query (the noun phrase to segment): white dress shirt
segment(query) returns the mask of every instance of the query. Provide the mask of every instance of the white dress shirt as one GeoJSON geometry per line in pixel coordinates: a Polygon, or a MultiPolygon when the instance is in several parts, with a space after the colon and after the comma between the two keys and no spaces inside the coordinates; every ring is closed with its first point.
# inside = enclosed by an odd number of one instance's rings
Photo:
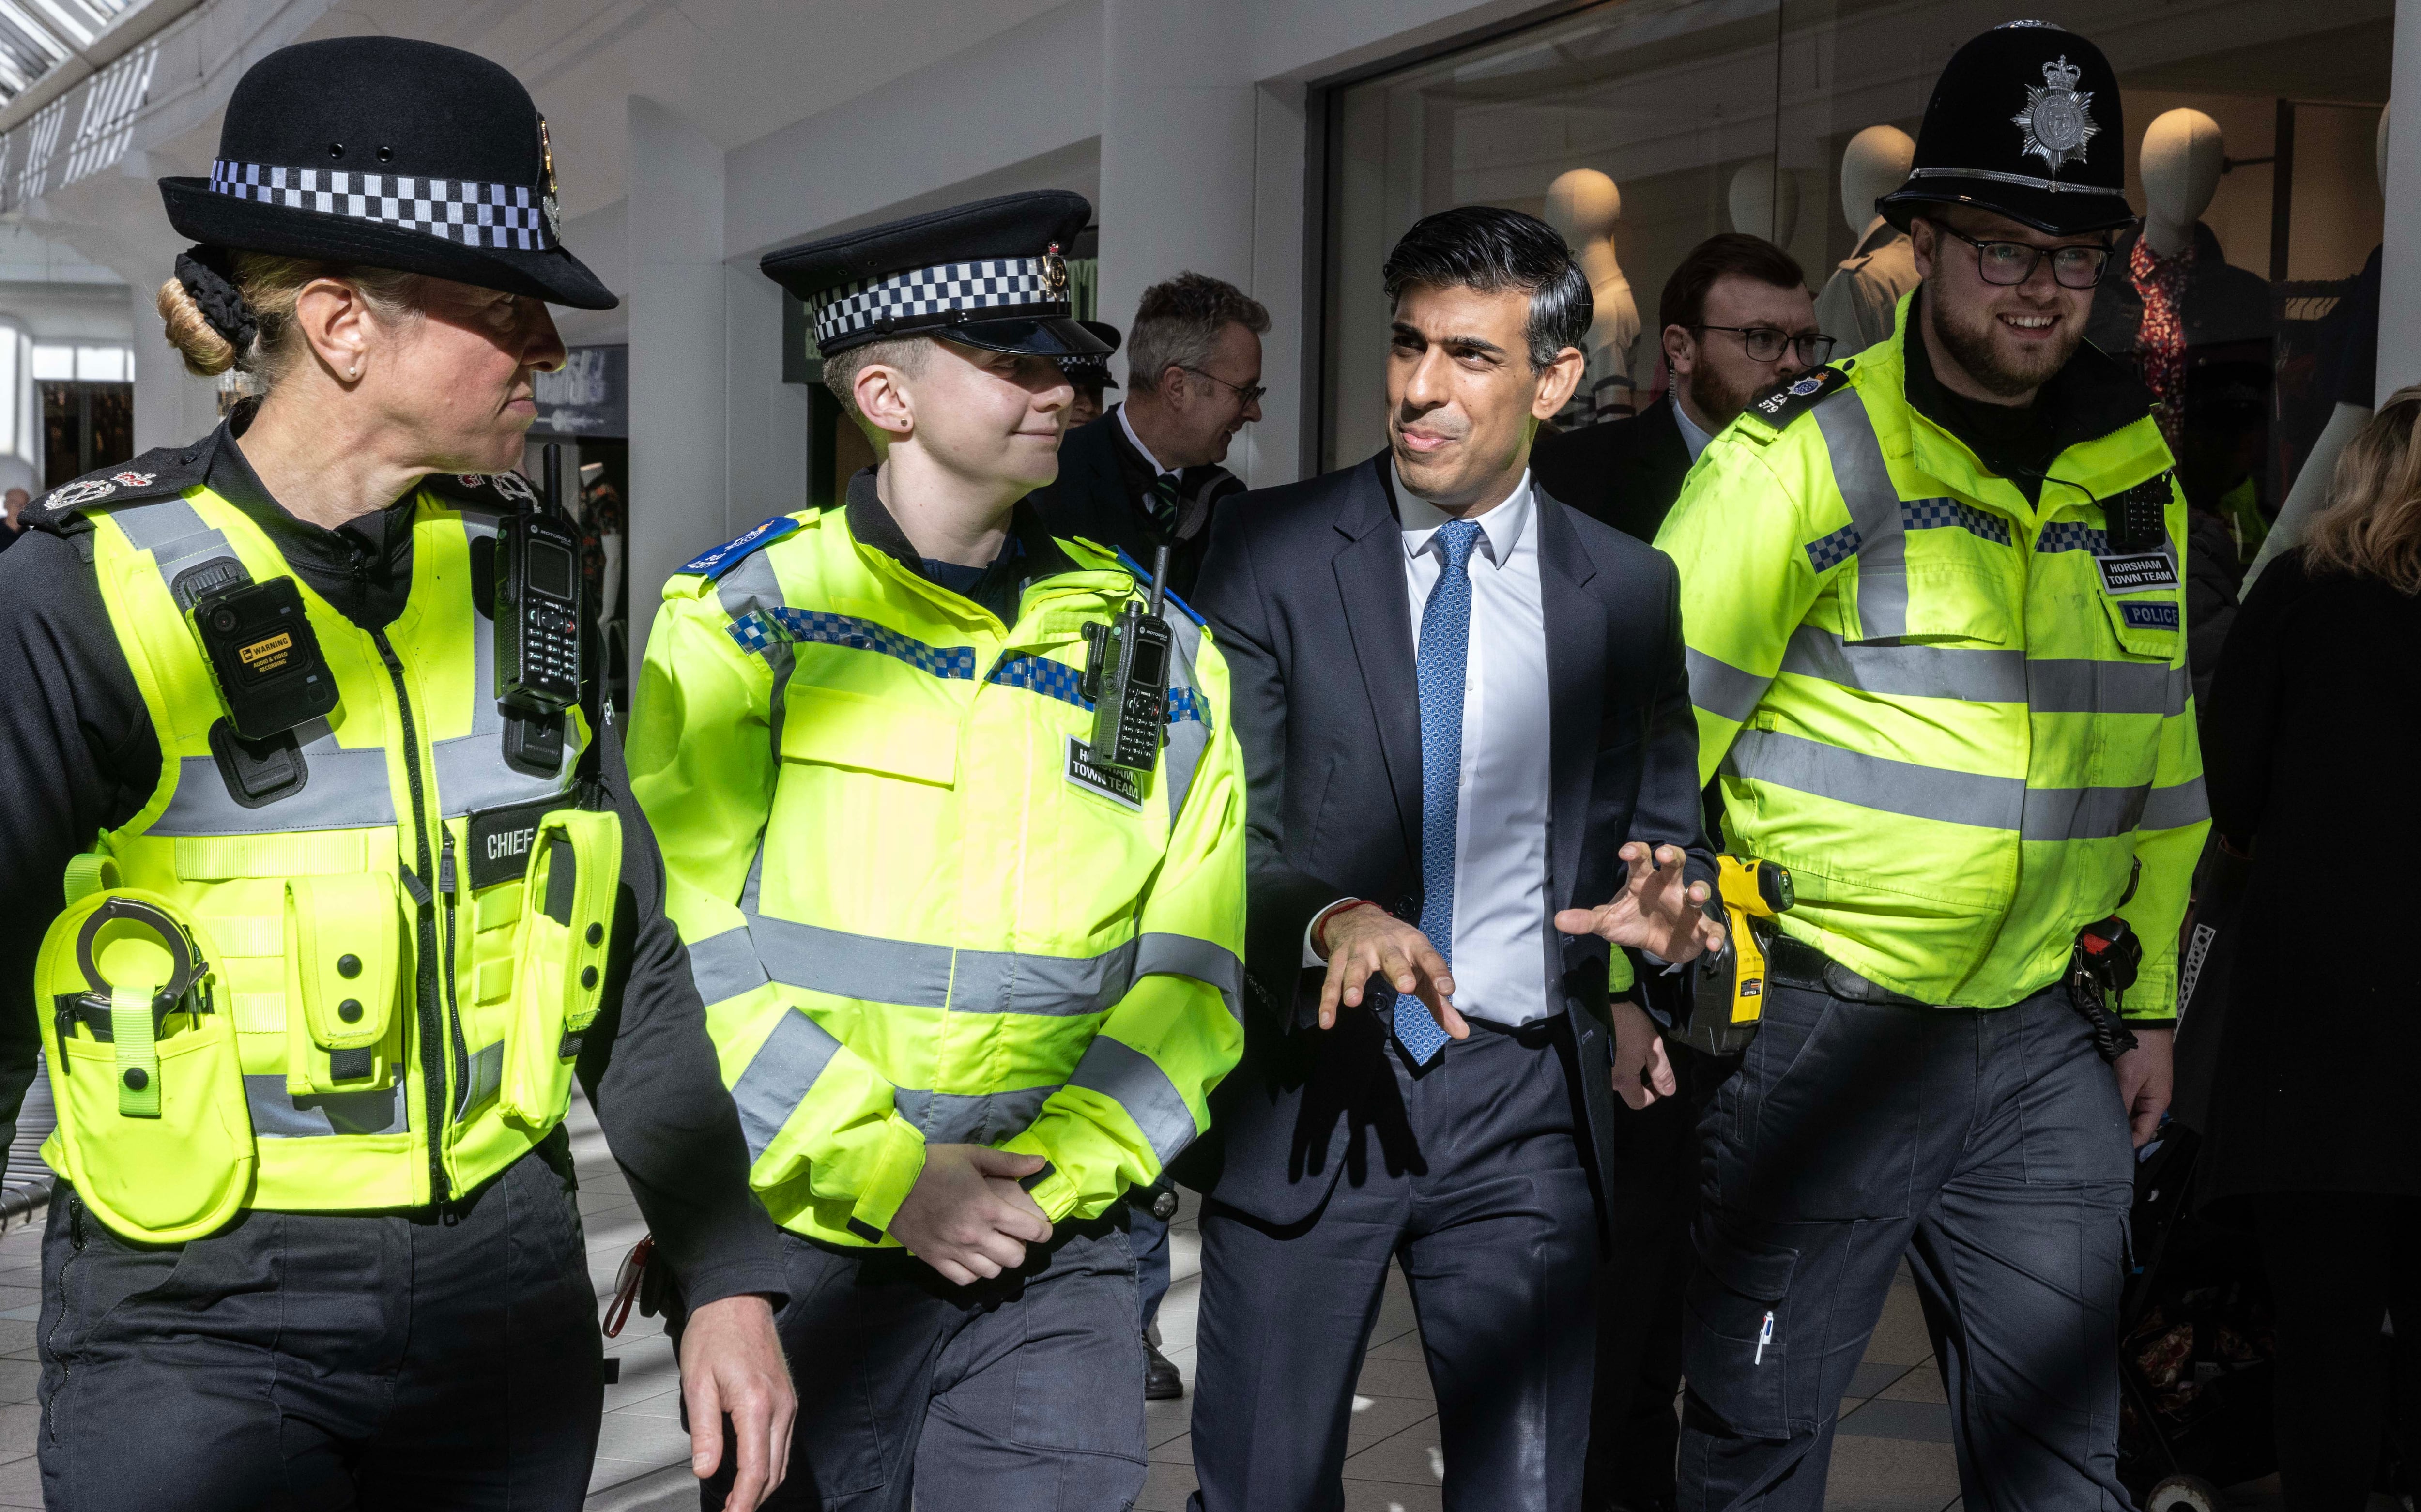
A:
{"type": "MultiPolygon", "coordinates": [[[[1457,1009],[1467,1017],[1514,1026],[1550,1016],[1546,972],[1551,920],[1546,834],[1550,804],[1550,698],[1534,493],[1526,472],[1508,499],[1473,520],[1482,534],[1466,567],[1472,585],[1470,636],[1465,671],[1451,963],[1457,1009]]],[[[1428,600],[1445,566],[1433,538],[1451,518],[1393,477],[1415,651],[1428,600]]],[[[1306,933],[1305,965],[1321,965],[1306,933]]]]}
{"type": "Polygon", "coordinates": [[[1124,404],[1120,404],[1115,408],[1120,428],[1128,441],[1154,470],[1156,476],[1166,476],[1178,475],[1179,471],[1161,464],[1154,454],[1141,440],[1130,423],[1124,404]]]}
{"type": "Polygon", "coordinates": [[[1690,459],[1694,464],[1712,438],[1711,433],[1699,427],[1680,402],[1678,390],[1668,396],[1666,402],[1671,404],[1677,423],[1690,459]]]}

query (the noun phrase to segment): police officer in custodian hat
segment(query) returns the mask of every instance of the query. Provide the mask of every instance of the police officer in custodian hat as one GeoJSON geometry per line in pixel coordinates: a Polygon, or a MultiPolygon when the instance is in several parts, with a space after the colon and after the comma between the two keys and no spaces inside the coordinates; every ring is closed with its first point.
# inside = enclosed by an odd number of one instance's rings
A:
{"type": "Polygon", "coordinates": [[[39,1327],[44,1499],[61,1510],[577,1506],[600,1432],[601,1348],[564,1120],[575,1076],[586,1089],[689,1310],[682,1370],[701,1474],[737,1456],[736,1506],[755,1504],[786,1466],[791,1395],[771,1322],[785,1285],[774,1232],[748,1192],[745,1146],[664,898],[663,864],[583,681],[576,572],[514,466],[533,418],[532,378],[564,357],[546,305],[609,308],[615,300],[561,242],[547,129],[513,75],[468,53],[369,36],[288,47],[256,64],[234,89],[210,177],[162,181],[170,222],[195,242],[159,297],[169,338],[195,372],[244,371],[262,393],[211,435],[53,490],[0,568],[0,893],[18,902],[0,918],[0,1104],[12,1118],[42,1051],[57,1109],[39,1327]]]}

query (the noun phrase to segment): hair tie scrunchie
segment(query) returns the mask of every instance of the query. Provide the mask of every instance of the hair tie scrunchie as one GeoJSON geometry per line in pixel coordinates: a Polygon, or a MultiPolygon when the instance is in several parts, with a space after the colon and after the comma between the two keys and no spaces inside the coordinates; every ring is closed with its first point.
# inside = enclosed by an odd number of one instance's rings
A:
{"type": "Polygon", "coordinates": [[[225,249],[201,243],[178,256],[175,265],[176,276],[211,328],[233,347],[239,357],[249,350],[258,332],[257,318],[234,280],[229,257],[225,249]]]}

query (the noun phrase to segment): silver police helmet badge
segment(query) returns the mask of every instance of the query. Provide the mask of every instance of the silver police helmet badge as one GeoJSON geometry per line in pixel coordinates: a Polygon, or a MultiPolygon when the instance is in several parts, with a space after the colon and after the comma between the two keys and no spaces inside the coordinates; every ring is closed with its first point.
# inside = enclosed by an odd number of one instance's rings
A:
{"type": "Polygon", "coordinates": [[[561,240],[559,199],[551,146],[551,136],[546,119],[540,116],[539,122],[545,179],[541,206],[551,235],[559,245],[561,240]]]}
{"type": "Polygon", "coordinates": [[[2075,86],[2081,80],[2081,70],[2068,62],[2063,54],[2056,61],[2042,65],[2043,86],[2027,86],[2027,106],[2010,118],[2024,135],[2022,154],[2041,157],[2054,175],[2068,162],[2085,163],[2087,158],[2087,143],[2101,131],[2089,115],[2092,92],[2079,92],[2075,86]]]}

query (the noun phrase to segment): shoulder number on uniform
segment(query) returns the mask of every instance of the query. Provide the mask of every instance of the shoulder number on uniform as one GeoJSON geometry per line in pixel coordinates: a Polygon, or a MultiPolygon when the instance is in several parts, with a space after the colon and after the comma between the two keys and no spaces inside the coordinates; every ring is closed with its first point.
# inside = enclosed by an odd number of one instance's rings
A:
{"type": "Polygon", "coordinates": [[[1750,410],[1777,429],[1848,382],[1848,375],[1839,368],[1826,366],[1812,369],[1774,387],[1751,402],[1750,410]]]}
{"type": "Polygon", "coordinates": [[[791,516],[782,515],[766,520],[740,536],[692,559],[676,570],[681,574],[700,574],[711,581],[716,580],[755,552],[799,528],[802,522],[791,516]]]}

